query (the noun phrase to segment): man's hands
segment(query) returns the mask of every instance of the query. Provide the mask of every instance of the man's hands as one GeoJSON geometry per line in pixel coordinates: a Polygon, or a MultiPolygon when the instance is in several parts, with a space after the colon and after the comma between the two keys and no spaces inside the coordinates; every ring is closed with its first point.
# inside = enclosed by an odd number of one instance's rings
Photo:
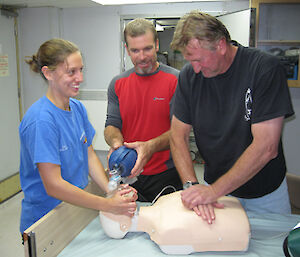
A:
{"type": "Polygon", "coordinates": [[[135,165],[131,171],[131,175],[129,177],[131,178],[139,175],[142,171],[144,167],[148,162],[151,158],[154,152],[153,149],[152,145],[150,142],[150,141],[143,142],[139,141],[138,141],[131,143],[126,143],[125,141],[124,145],[129,148],[135,149],[137,152],[137,159],[135,165]]]}
{"type": "Polygon", "coordinates": [[[135,149],[138,155],[136,163],[131,172],[130,178],[137,176],[142,172],[144,167],[148,162],[151,158],[153,154],[160,151],[169,150],[170,148],[169,140],[170,136],[170,130],[169,130],[154,138],[150,139],[146,141],[137,141],[129,143],[124,142],[123,134],[122,136],[120,129],[111,126],[106,127],[104,132],[106,141],[111,147],[108,156],[108,160],[111,153],[123,145],[129,148],[135,149]]]}
{"type": "MultiPolygon", "coordinates": [[[[131,175],[128,177],[131,178],[137,176],[142,172],[144,167],[151,158],[153,154],[153,147],[152,149],[151,144],[149,141],[145,142],[137,141],[138,142],[128,143],[124,142],[124,146],[129,147],[127,148],[135,149],[137,153],[137,159],[135,165],[131,171],[131,175]]],[[[111,147],[108,153],[107,158],[107,167],[109,167],[109,159],[112,152],[116,150],[123,145],[121,144],[118,145],[113,148],[111,147]]]]}
{"type": "Polygon", "coordinates": [[[181,197],[183,205],[189,209],[190,209],[194,210],[197,215],[200,216],[210,224],[215,220],[215,217],[214,208],[224,208],[224,205],[217,202],[218,197],[216,193],[211,185],[195,185],[181,192],[181,197]]]}

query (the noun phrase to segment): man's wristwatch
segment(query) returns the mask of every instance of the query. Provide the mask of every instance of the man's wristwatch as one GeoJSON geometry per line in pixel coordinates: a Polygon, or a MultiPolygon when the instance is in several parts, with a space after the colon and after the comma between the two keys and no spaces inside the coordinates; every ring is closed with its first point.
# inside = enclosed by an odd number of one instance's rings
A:
{"type": "Polygon", "coordinates": [[[184,190],[194,185],[199,184],[199,182],[196,182],[188,181],[183,184],[183,188],[184,190]]]}

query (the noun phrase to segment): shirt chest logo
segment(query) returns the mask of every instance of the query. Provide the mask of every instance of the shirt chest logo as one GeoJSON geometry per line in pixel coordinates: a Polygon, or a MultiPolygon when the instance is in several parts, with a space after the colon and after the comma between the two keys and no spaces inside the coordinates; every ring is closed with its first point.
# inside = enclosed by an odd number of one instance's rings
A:
{"type": "Polygon", "coordinates": [[[68,150],[68,146],[66,145],[62,145],[59,150],[61,152],[67,151],[68,150]]]}
{"type": "Polygon", "coordinates": [[[154,97],[153,100],[156,101],[163,101],[166,99],[163,97],[154,97]]]}
{"type": "Polygon", "coordinates": [[[252,109],[252,97],[251,90],[252,89],[248,88],[245,95],[245,116],[244,114],[245,121],[249,121],[251,119],[252,109]]]}

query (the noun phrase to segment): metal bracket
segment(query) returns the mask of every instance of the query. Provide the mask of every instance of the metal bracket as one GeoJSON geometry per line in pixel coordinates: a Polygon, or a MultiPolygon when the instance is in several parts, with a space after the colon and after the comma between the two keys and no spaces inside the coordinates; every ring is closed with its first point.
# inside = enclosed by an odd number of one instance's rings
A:
{"type": "Polygon", "coordinates": [[[33,231],[29,233],[28,236],[29,253],[29,255],[31,257],[35,257],[37,256],[36,251],[36,242],[35,231],[34,233],[33,231]]]}

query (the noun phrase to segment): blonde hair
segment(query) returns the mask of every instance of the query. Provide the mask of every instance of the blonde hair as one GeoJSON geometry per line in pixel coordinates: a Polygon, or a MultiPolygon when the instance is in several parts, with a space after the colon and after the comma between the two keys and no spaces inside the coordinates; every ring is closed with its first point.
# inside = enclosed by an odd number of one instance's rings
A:
{"type": "Polygon", "coordinates": [[[209,47],[210,48],[214,49],[214,46],[217,41],[225,37],[226,42],[230,43],[231,39],[230,35],[223,23],[213,16],[194,10],[187,14],[182,17],[179,21],[176,27],[171,44],[170,45],[173,50],[183,51],[186,46],[191,39],[195,38],[202,42],[206,42],[209,47]]]}

